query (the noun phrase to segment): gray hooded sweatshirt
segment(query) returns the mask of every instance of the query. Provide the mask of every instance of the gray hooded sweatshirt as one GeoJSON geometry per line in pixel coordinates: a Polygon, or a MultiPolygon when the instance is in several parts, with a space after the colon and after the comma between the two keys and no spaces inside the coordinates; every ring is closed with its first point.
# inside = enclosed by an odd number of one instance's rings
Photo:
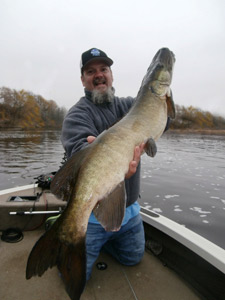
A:
{"type": "MultiPolygon", "coordinates": [[[[83,97],[73,106],[71,108],[65,118],[63,123],[61,139],[62,143],[68,158],[74,153],[80,150],[88,145],[87,138],[89,136],[93,136],[97,137],[100,133],[106,130],[121,119],[129,110],[134,102],[134,98],[130,97],[124,98],[114,97],[114,101],[111,103],[107,103],[99,105],[94,104],[91,99],[91,93],[85,90],[85,97],[83,97]]],[[[140,162],[136,172],[130,179],[125,180],[127,199],[127,206],[129,206],[135,202],[139,198],[140,182],[140,162]]]]}

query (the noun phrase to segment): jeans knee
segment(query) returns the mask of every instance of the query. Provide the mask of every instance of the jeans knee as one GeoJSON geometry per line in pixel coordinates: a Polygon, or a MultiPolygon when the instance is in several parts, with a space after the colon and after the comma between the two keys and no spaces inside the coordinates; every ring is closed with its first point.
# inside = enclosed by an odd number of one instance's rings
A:
{"type": "Polygon", "coordinates": [[[120,256],[120,262],[125,265],[135,265],[139,263],[142,259],[144,254],[145,248],[143,247],[138,247],[132,254],[130,253],[126,253],[124,256],[124,254],[120,256]]]}

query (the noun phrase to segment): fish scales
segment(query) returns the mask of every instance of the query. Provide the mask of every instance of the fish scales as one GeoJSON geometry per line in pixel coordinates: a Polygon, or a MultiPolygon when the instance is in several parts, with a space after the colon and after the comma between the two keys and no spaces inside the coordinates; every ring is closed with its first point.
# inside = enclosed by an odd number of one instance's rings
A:
{"type": "Polygon", "coordinates": [[[119,230],[123,219],[125,208],[125,194],[124,179],[129,167],[129,163],[133,159],[134,147],[145,141],[145,150],[148,155],[153,156],[157,153],[155,142],[162,134],[165,129],[168,117],[175,118],[175,108],[170,87],[175,59],[174,54],[167,48],[162,48],[157,52],[152,61],[143,80],[135,102],[128,114],[119,122],[99,135],[94,142],[71,157],[55,176],[51,186],[52,192],[59,197],[68,200],[68,204],[61,216],[37,242],[34,246],[28,258],[26,273],[27,280],[35,275],[41,276],[48,268],[57,265],[62,275],[68,295],[73,300],[80,299],[86,280],[86,263],[85,238],[89,216],[93,210],[95,216],[106,230],[119,230]]]}

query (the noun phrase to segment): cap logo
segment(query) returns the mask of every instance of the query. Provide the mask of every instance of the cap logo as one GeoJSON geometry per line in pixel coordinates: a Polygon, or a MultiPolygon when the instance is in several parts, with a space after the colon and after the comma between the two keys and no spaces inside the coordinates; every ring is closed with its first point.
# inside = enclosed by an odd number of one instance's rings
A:
{"type": "Polygon", "coordinates": [[[91,52],[92,55],[95,56],[100,56],[100,51],[97,49],[92,49],[91,52]]]}

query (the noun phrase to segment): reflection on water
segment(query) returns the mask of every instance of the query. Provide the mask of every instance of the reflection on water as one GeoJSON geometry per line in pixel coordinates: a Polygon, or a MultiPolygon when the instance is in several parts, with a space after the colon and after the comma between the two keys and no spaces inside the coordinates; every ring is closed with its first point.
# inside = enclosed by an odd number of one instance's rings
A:
{"type": "Polygon", "coordinates": [[[142,198],[141,200],[143,205],[182,224],[208,238],[219,245],[225,248],[225,237],[224,233],[225,229],[225,162],[224,158],[225,136],[178,135],[166,134],[157,142],[158,152],[155,158],[151,158],[144,156],[142,160],[142,198]]]}
{"type": "Polygon", "coordinates": [[[61,163],[64,151],[60,141],[60,131],[24,131],[2,131],[0,134],[0,160],[1,158],[0,176],[1,180],[0,185],[0,189],[3,189],[21,185],[34,183],[34,178],[41,174],[58,170],[61,163]]]}
{"type": "MultiPolygon", "coordinates": [[[[225,192],[225,162],[224,158],[225,140],[225,136],[178,135],[166,133],[157,143],[158,152],[154,159],[143,155],[142,162],[141,204],[151,209],[180,223],[206,237],[212,241],[225,248],[225,192]]],[[[35,183],[34,177],[50,172],[58,170],[63,157],[64,151],[60,141],[60,132],[56,131],[14,132],[4,131],[0,133],[0,157],[1,161],[0,172],[0,189],[35,183]]]]}

